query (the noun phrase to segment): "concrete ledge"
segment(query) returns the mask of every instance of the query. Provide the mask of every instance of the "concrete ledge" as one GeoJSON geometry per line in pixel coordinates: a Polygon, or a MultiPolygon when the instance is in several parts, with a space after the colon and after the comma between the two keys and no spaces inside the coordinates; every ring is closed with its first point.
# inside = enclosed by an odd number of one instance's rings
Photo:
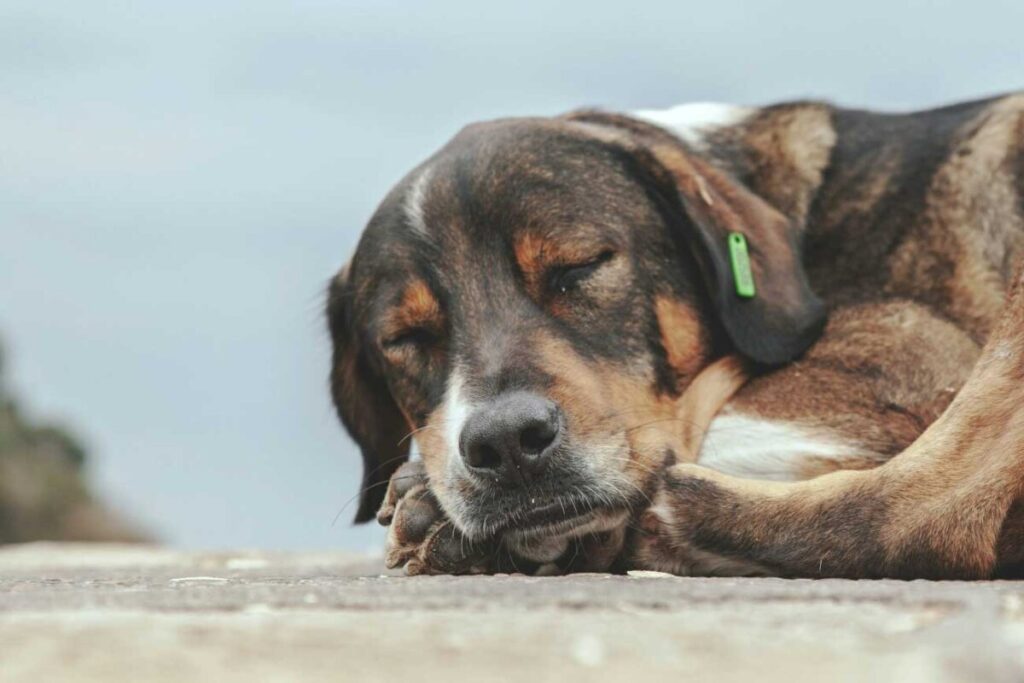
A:
{"type": "Polygon", "coordinates": [[[140,546],[30,545],[0,549],[0,681],[190,681],[445,680],[618,681],[636,679],[798,681],[803,680],[1024,681],[1024,582],[986,583],[747,579],[704,579],[586,575],[554,578],[498,577],[403,577],[383,572],[377,560],[342,554],[190,553],[140,546]]]}

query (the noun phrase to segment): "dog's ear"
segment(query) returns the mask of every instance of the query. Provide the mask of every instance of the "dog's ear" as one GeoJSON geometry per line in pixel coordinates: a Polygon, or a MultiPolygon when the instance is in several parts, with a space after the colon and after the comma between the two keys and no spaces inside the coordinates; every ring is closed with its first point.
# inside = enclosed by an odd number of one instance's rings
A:
{"type": "Polygon", "coordinates": [[[567,118],[584,124],[590,133],[615,146],[624,147],[647,181],[654,184],[685,214],[681,219],[682,237],[695,255],[717,316],[736,349],[750,360],[767,365],[783,364],[799,356],[819,337],[826,320],[825,306],[810,288],[801,260],[802,225],[797,224],[719,167],[686,147],[678,138],[654,126],[625,117],[597,112],[578,112],[567,118]],[[749,299],[738,294],[731,263],[729,242],[732,232],[745,236],[757,294],[749,299]]]}
{"type": "Polygon", "coordinates": [[[373,518],[384,499],[390,477],[400,465],[408,459],[409,443],[401,438],[409,430],[406,421],[393,399],[384,379],[371,363],[354,317],[352,305],[353,291],[349,278],[350,267],[346,266],[331,283],[328,290],[327,317],[333,348],[330,388],[336,410],[342,422],[361,449],[363,460],[363,476],[355,522],[360,523],[373,518]]]}
{"type": "Polygon", "coordinates": [[[825,306],[810,288],[801,260],[800,231],[780,212],[723,171],[694,155],[687,155],[679,147],[656,145],[650,151],[672,177],[683,207],[696,228],[698,260],[715,309],[722,324],[738,351],[758,363],[774,365],[790,361],[802,354],[820,335],[826,320],[825,306]],[[752,298],[745,298],[737,294],[729,243],[732,233],[741,233],[746,239],[756,292],[752,298]]]}

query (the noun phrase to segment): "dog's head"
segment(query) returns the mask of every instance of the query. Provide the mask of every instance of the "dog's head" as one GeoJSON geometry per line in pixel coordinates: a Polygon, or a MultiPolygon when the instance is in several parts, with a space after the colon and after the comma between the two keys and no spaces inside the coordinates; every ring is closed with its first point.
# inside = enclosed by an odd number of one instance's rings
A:
{"type": "Polygon", "coordinates": [[[655,473],[679,442],[674,403],[702,368],[724,353],[737,353],[758,364],[775,365],[799,355],[817,336],[825,319],[822,305],[809,289],[800,262],[798,225],[664,130],[626,117],[584,112],[561,118],[503,120],[469,126],[392,189],[368,224],[355,255],[330,285],[328,310],[334,349],[331,388],[341,419],[362,448],[365,470],[357,522],[369,519],[380,504],[388,478],[404,459],[414,437],[428,470],[432,487],[449,516],[471,538],[497,532],[527,537],[610,525],[643,499],[655,473]],[[736,296],[727,237],[736,231],[747,237],[757,293],[753,299],[736,296]]]}

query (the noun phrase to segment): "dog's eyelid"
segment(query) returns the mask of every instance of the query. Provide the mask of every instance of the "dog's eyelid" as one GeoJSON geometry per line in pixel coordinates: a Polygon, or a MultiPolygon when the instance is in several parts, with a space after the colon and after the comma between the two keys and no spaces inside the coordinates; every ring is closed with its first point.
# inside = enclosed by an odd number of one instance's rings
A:
{"type": "Polygon", "coordinates": [[[595,256],[582,262],[556,266],[552,271],[550,278],[552,290],[560,294],[566,294],[597,271],[599,267],[613,259],[616,253],[613,249],[604,249],[595,256]]]}
{"type": "Polygon", "coordinates": [[[390,333],[381,337],[380,342],[381,347],[386,350],[409,346],[421,347],[429,344],[433,342],[437,339],[437,333],[426,327],[411,327],[405,329],[390,333]]]}
{"type": "Polygon", "coordinates": [[[553,270],[569,270],[577,268],[585,268],[600,265],[612,259],[616,254],[615,250],[611,248],[605,248],[597,251],[591,256],[584,258],[580,258],[552,263],[553,270]]]}

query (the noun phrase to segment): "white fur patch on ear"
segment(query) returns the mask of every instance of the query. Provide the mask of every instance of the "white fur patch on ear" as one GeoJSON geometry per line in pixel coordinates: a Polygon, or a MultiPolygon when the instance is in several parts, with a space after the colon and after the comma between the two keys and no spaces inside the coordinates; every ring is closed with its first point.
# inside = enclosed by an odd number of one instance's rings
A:
{"type": "Polygon", "coordinates": [[[420,172],[411,185],[405,198],[404,208],[408,222],[414,231],[424,237],[429,236],[426,225],[423,206],[432,171],[428,168],[420,172]]]}
{"type": "Polygon", "coordinates": [[[749,478],[783,481],[793,481],[808,478],[809,465],[826,460],[839,462],[848,458],[872,458],[874,454],[856,444],[847,442],[823,429],[815,429],[787,422],[766,420],[735,414],[720,414],[711,423],[700,449],[697,464],[728,474],[749,478]]]}
{"type": "Polygon", "coordinates": [[[700,147],[706,134],[716,129],[738,124],[755,112],[757,108],[718,103],[703,102],[680,105],[660,110],[639,110],[629,113],[634,117],[665,128],[689,144],[700,147]]]}

